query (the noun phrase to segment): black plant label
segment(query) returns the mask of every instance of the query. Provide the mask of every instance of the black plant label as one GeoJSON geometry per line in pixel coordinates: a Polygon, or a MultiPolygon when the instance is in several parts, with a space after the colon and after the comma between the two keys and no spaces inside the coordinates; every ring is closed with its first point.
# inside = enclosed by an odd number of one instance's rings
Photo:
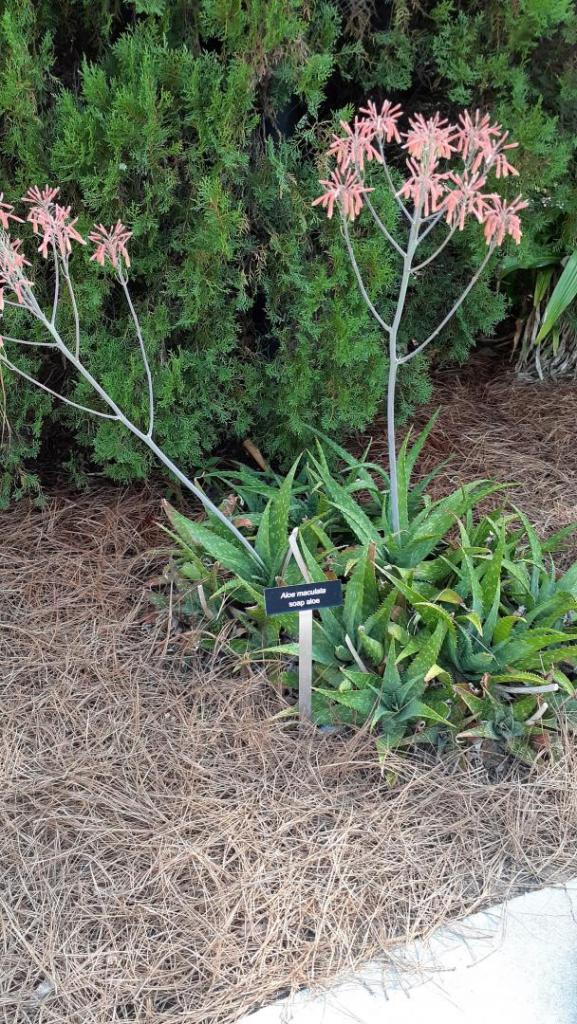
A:
{"type": "Polygon", "coordinates": [[[330,580],[322,583],[306,583],[282,587],[266,588],[264,592],[266,611],[268,615],[274,615],[317,610],[324,608],[339,606],[343,603],[342,590],[342,584],[340,580],[330,580]]]}

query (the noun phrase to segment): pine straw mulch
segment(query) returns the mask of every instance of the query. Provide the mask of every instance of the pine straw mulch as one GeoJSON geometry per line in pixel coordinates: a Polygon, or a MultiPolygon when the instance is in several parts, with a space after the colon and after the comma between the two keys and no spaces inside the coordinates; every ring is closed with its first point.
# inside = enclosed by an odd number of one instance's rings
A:
{"type": "Polygon", "coordinates": [[[167,613],[150,622],[146,583],[163,559],[148,552],[157,543],[157,497],[99,492],[72,501],[58,496],[43,513],[21,507],[1,517],[0,618],[1,709],[0,758],[0,1016],[11,1024],[112,1024],[113,1020],[156,1024],[223,1024],[291,989],[330,982],[341,971],[388,951],[401,939],[427,933],[439,925],[514,893],[575,875],[577,856],[577,756],[569,743],[564,761],[526,775],[510,768],[495,782],[478,766],[449,760],[435,764],[391,758],[388,769],[398,774],[392,787],[376,765],[371,738],[326,736],[271,719],[279,700],[258,673],[240,675],[224,655],[211,659],[194,652],[195,636],[172,635],[167,613]]]}
{"type": "MultiPolygon", "coordinates": [[[[440,415],[420,459],[418,470],[424,475],[446,458],[450,460],[430,489],[439,496],[464,482],[481,477],[517,485],[506,492],[506,500],[520,506],[543,536],[577,520],[577,384],[527,383],[516,378],[511,363],[493,349],[480,350],[460,372],[453,368],[437,373],[433,396],[429,405],[418,410],[414,423],[416,429],[422,427],[433,412],[440,408],[440,415]]],[[[373,438],[372,457],[387,462],[385,423],[379,422],[370,432],[373,438]]],[[[568,543],[563,561],[577,560],[577,534],[568,543]]]]}

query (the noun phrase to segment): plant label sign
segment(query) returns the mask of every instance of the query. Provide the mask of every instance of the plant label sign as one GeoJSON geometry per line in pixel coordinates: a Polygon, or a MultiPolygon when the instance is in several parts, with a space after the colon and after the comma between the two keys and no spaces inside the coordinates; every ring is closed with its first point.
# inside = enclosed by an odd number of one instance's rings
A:
{"type": "Polygon", "coordinates": [[[342,590],[342,584],[340,580],[328,580],[321,583],[307,583],[270,588],[266,588],[264,592],[266,611],[268,615],[278,615],[292,613],[312,612],[320,609],[339,606],[343,603],[342,590]]]}

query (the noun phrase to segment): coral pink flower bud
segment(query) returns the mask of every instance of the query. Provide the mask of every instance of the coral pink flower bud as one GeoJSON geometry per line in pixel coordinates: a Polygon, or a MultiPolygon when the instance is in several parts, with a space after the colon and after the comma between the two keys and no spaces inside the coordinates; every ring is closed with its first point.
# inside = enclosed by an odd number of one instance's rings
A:
{"type": "Polygon", "coordinates": [[[22,218],[16,216],[13,212],[14,207],[13,206],[3,202],[3,192],[0,192],[0,225],[5,231],[9,230],[9,219],[18,222],[23,223],[22,218]]]}
{"type": "Polygon", "coordinates": [[[364,170],[364,162],[374,160],[382,164],[381,154],[371,145],[374,134],[373,130],[365,123],[356,118],[352,127],[342,120],[341,125],[345,133],[344,137],[333,135],[333,140],[328,151],[329,155],[336,157],[337,164],[341,171],[345,171],[351,166],[364,170]]]}
{"type": "Polygon", "coordinates": [[[337,202],[341,204],[344,216],[351,221],[355,220],[362,208],[364,194],[374,191],[374,189],[365,187],[358,177],[356,171],[349,171],[346,178],[337,170],[332,172],[329,179],[321,179],[320,184],[326,187],[324,193],[313,201],[312,206],[320,204],[326,211],[329,219],[333,217],[334,206],[337,202]]]}
{"type": "Polygon", "coordinates": [[[128,230],[122,222],[118,222],[108,230],[101,224],[95,225],[88,238],[95,244],[95,250],[90,259],[103,266],[107,257],[114,267],[118,267],[121,257],[128,268],[130,264],[130,259],[125,245],[132,236],[132,232],[128,230]]]}
{"type": "Polygon", "coordinates": [[[76,241],[82,244],[87,244],[75,227],[78,218],[70,219],[71,207],[64,207],[54,202],[60,190],[46,185],[42,191],[36,186],[30,187],[22,200],[31,206],[27,218],[32,225],[33,230],[36,235],[42,235],[42,240],[38,250],[44,258],[48,258],[49,250],[54,247],[60,254],[65,261],[71,252],[71,242],[76,241]]]}
{"type": "Polygon", "coordinates": [[[446,120],[441,118],[438,112],[432,118],[426,119],[419,113],[409,120],[410,129],[404,136],[406,140],[404,147],[412,157],[420,160],[424,158],[434,162],[440,158],[449,158],[455,148],[453,142],[457,129],[446,120]]]}
{"type": "Polygon", "coordinates": [[[13,240],[6,234],[2,232],[0,236],[0,289],[1,295],[0,310],[4,309],[4,290],[7,288],[15,294],[19,304],[24,304],[24,292],[27,287],[31,287],[32,283],[25,276],[23,270],[24,266],[29,264],[20,251],[22,243],[19,239],[13,240]]]}
{"type": "Polygon", "coordinates": [[[512,203],[508,204],[497,194],[487,197],[487,208],[484,220],[484,233],[487,244],[501,245],[507,234],[511,236],[518,245],[521,241],[522,233],[520,219],[518,213],[529,205],[519,195],[512,203]]]}
{"type": "Polygon", "coordinates": [[[443,205],[446,211],[446,220],[449,225],[456,225],[460,231],[464,229],[466,216],[473,215],[479,222],[483,223],[487,208],[487,201],[491,198],[481,192],[486,183],[485,177],[470,175],[466,172],[461,175],[450,172],[447,179],[455,186],[449,189],[445,197],[443,205]]]}
{"type": "Polygon", "coordinates": [[[384,138],[386,142],[390,142],[394,139],[398,144],[402,140],[397,127],[397,121],[402,115],[402,110],[400,104],[393,105],[389,100],[385,100],[382,105],[379,113],[374,101],[368,101],[366,108],[360,108],[360,113],[365,114],[366,118],[361,123],[367,125],[372,131],[374,135],[380,138],[384,138]]]}
{"type": "Polygon", "coordinates": [[[479,154],[486,157],[493,147],[493,139],[498,139],[502,132],[501,125],[492,125],[488,114],[481,116],[480,111],[476,110],[473,118],[466,109],[459,117],[459,123],[454,140],[457,152],[461,154],[465,162],[479,154]]]}
{"type": "Polygon", "coordinates": [[[410,174],[407,180],[399,191],[398,195],[412,201],[416,207],[420,207],[425,216],[438,210],[445,191],[445,185],[446,173],[441,174],[436,172],[434,161],[429,165],[414,159],[408,159],[407,164],[410,174]]]}

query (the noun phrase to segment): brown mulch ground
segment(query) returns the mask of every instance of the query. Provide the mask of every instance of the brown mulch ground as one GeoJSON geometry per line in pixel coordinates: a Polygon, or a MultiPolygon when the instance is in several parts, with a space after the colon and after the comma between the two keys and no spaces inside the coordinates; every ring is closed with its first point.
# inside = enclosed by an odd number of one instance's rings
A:
{"type": "Polygon", "coordinates": [[[271,719],[279,705],[264,677],[240,677],[228,660],[194,656],[194,636],[171,638],[167,613],[150,624],[145,582],[158,568],[148,551],[159,540],[154,527],[158,499],[98,492],[73,502],[59,497],[44,512],[20,509],[0,517],[3,556],[0,571],[1,724],[0,731],[0,1015],[5,1021],[50,1024],[109,1024],[117,1020],[156,1024],[224,1024],[288,989],[331,981],[337,973],[451,919],[521,890],[575,874],[577,841],[576,761],[569,745],[564,761],[520,780],[512,773],[492,783],[479,767],[451,762],[431,766],[390,758],[398,782],[392,788],[378,770],[371,739],[299,735],[294,726],[271,719]],[[184,646],[193,657],[186,672],[176,652],[184,646]]]}
{"type": "MultiPolygon", "coordinates": [[[[245,1012],[289,989],[327,983],[343,970],[391,949],[394,944],[519,891],[568,878],[577,872],[577,760],[570,744],[561,763],[518,776],[512,770],[495,782],[471,762],[426,765],[392,758],[387,768],[398,777],[393,787],[379,771],[370,738],[299,735],[294,726],[273,719],[279,700],[259,674],[241,676],[230,661],[198,654],[195,635],[176,636],[168,610],[151,617],[146,584],[164,562],[150,550],[162,541],[155,524],[160,503],[155,495],[98,491],[75,500],[56,496],[44,512],[21,506],[0,517],[0,688],[0,1019],[15,1024],[112,1024],[115,1020],[152,1024],[231,1024],[245,1012]]],[[[428,446],[430,460],[455,447],[459,457],[446,474],[518,476],[523,500],[544,530],[572,518],[576,494],[571,397],[556,386],[551,410],[530,385],[484,384],[478,399],[464,377],[439,386],[445,413],[428,446]]]]}

